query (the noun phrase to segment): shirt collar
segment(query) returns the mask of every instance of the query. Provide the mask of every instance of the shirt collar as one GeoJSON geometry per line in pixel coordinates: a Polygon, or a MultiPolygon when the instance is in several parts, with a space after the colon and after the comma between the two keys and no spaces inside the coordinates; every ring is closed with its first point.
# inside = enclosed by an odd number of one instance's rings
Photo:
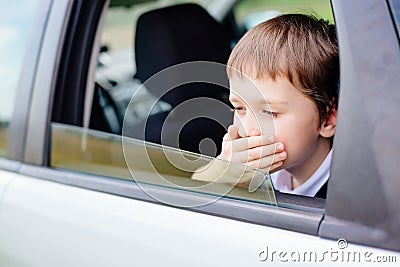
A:
{"type": "Polygon", "coordinates": [[[308,196],[312,197],[316,195],[323,185],[328,181],[330,173],[330,169],[332,154],[332,149],[326,157],[323,162],[308,180],[301,185],[293,190],[291,190],[292,187],[291,174],[285,170],[279,171],[270,175],[275,189],[283,193],[288,193],[292,194],[308,196]]]}

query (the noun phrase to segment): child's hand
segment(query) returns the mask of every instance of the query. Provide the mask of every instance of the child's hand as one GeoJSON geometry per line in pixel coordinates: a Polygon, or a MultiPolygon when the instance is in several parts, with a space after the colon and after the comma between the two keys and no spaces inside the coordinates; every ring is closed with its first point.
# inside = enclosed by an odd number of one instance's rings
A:
{"type": "Polygon", "coordinates": [[[249,191],[255,191],[265,178],[265,174],[274,170],[281,166],[288,155],[284,150],[284,145],[281,143],[274,143],[275,139],[268,136],[253,136],[243,138],[239,136],[237,126],[231,125],[223,139],[222,148],[222,153],[216,158],[221,160],[214,161],[204,168],[195,172],[191,179],[203,181],[234,184],[243,187],[249,187],[249,191]],[[248,167],[260,169],[261,173],[248,168],[248,167]],[[241,163],[232,165],[228,162],[241,163]]]}
{"type": "Polygon", "coordinates": [[[274,143],[275,141],[273,136],[252,136],[243,138],[239,136],[237,126],[231,125],[228,130],[223,139],[222,148],[222,152],[217,158],[238,163],[241,163],[251,167],[260,169],[266,173],[271,172],[281,166],[286,158],[288,154],[284,151],[284,147],[283,143],[274,143]]]}

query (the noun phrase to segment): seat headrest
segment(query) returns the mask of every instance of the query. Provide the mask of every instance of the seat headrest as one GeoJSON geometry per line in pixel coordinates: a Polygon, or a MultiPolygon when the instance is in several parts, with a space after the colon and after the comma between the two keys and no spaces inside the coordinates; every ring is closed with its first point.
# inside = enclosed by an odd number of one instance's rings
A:
{"type": "MultiPolygon", "coordinates": [[[[231,50],[228,35],[220,24],[200,6],[196,4],[181,4],[150,11],[140,16],[137,23],[135,43],[135,54],[137,70],[135,77],[143,83],[149,78],[158,72],[168,67],[181,63],[195,61],[208,61],[226,64],[231,50]]],[[[165,91],[160,88],[148,88],[152,93],[158,97],[162,96],[162,99],[174,106],[190,98],[198,96],[212,97],[221,93],[216,90],[215,86],[201,86],[198,90],[191,86],[181,86],[164,95],[165,91]]]]}

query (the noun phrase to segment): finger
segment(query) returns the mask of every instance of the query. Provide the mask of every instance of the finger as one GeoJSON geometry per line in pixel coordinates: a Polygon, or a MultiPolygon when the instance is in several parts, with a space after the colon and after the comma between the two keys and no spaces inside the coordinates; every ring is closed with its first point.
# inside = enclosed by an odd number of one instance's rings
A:
{"type": "Polygon", "coordinates": [[[274,138],[273,137],[263,136],[250,136],[252,137],[248,137],[242,138],[232,141],[232,146],[233,150],[238,152],[248,150],[248,149],[260,146],[267,145],[273,143],[274,138]]]}
{"type": "Polygon", "coordinates": [[[284,147],[283,143],[273,143],[275,144],[266,145],[253,148],[244,151],[238,152],[237,151],[237,155],[238,161],[243,162],[244,162],[245,159],[247,163],[251,161],[260,159],[274,154],[280,152],[284,151],[284,147]]]}
{"type": "Polygon", "coordinates": [[[237,139],[240,138],[239,133],[238,135],[238,130],[237,126],[233,125],[230,125],[228,128],[227,133],[224,135],[223,140],[224,141],[232,141],[237,139]]]}
{"type": "Polygon", "coordinates": [[[232,140],[236,140],[240,138],[238,131],[238,127],[234,125],[232,125],[228,127],[228,132],[229,136],[231,139],[232,140]]]}
{"type": "Polygon", "coordinates": [[[265,174],[272,173],[279,170],[281,166],[282,166],[284,162],[282,161],[275,163],[271,165],[266,168],[261,168],[263,169],[258,168],[257,170],[265,174]]]}
{"type": "Polygon", "coordinates": [[[257,171],[258,171],[264,174],[264,175],[271,174],[282,169],[283,163],[283,161],[276,163],[271,166],[267,167],[269,168],[257,169],[257,171]]]}
{"type": "Polygon", "coordinates": [[[263,146],[271,144],[275,141],[275,137],[273,136],[250,136],[252,137],[241,138],[233,141],[232,144],[232,149],[235,151],[240,152],[238,151],[243,151],[256,147],[263,146]]]}
{"type": "Polygon", "coordinates": [[[230,139],[230,137],[228,133],[226,133],[223,137],[223,142],[231,140],[230,139]]]}
{"type": "Polygon", "coordinates": [[[267,169],[267,173],[271,173],[278,170],[278,168],[282,166],[283,165],[283,161],[282,161],[275,163],[267,169]]]}
{"type": "Polygon", "coordinates": [[[247,165],[254,168],[263,169],[268,168],[272,165],[277,163],[282,162],[287,158],[287,152],[284,151],[277,154],[275,154],[261,158],[256,160],[250,161],[247,164],[247,165]]]}

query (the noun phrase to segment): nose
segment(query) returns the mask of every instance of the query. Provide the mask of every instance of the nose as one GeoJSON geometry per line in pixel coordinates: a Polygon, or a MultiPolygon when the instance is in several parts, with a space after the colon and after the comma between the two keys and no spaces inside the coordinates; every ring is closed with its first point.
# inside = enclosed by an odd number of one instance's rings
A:
{"type": "Polygon", "coordinates": [[[256,116],[251,112],[247,112],[246,116],[245,117],[242,121],[241,123],[243,124],[242,127],[244,131],[241,135],[239,131],[239,134],[244,137],[257,136],[261,135],[260,123],[256,116]]]}

